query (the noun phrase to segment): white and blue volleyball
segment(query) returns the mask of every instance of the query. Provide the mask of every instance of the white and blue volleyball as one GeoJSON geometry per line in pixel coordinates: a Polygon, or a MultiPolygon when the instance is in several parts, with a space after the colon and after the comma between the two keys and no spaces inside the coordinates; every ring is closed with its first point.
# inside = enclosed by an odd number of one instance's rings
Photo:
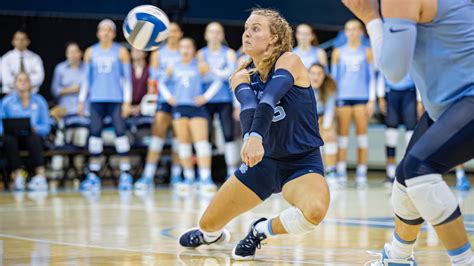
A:
{"type": "Polygon", "coordinates": [[[128,13],[124,21],[123,30],[124,35],[127,40],[134,48],[145,51],[150,51],[158,49],[160,45],[164,43],[168,36],[169,32],[169,20],[166,14],[160,8],[150,5],[142,5],[134,8],[128,13]]]}

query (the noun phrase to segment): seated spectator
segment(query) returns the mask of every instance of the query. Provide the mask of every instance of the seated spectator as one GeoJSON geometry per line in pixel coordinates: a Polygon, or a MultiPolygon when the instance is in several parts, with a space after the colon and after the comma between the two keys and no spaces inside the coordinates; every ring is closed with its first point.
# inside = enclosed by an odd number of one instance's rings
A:
{"type": "Polygon", "coordinates": [[[2,119],[7,118],[30,118],[32,130],[28,135],[10,134],[3,134],[3,125],[0,120],[0,135],[3,135],[4,149],[8,162],[15,176],[15,190],[24,190],[25,186],[24,178],[21,174],[21,162],[19,154],[19,149],[28,149],[32,165],[35,169],[35,175],[27,186],[29,190],[36,191],[42,191],[47,190],[48,186],[45,176],[45,163],[43,153],[43,138],[49,134],[51,128],[48,113],[48,106],[45,100],[41,95],[31,92],[32,89],[29,77],[25,72],[20,72],[15,79],[15,84],[16,90],[1,100],[0,109],[0,116],[2,119]]]}
{"type": "MultiPolygon", "coordinates": [[[[60,129],[65,129],[65,143],[71,144],[80,147],[85,147],[87,142],[88,134],[89,121],[88,117],[80,116],[77,114],[79,98],[79,93],[85,71],[85,67],[82,61],[82,51],[76,42],[70,42],[66,47],[66,60],[58,64],[55,69],[51,89],[52,94],[56,99],[57,105],[51,110],[51,114],[56,120],[60,129]]],[[[58,145],[65,144],[63,143],[55,143],[58,145]]]]}
{"type": "Polygon", "coordinates": [[[29,50],[30,40],[26,32],[18,29],[14,34],[12,42],[13,50],[11,50],[4,55],[2,59],[2,74],[3,86],[2,93],[7,94],[11,92],[15,85],[15,78],[20,72],[24,72],[28,74],[31,84],[31,90],[33,93],[37,93],[44,80],[44,70],[43,63],[39,55],[29,50]]]}
{"type": "Polygon", "coordinates": [[[147,56],[146,52],[142,51],[133,48],[131,49],[132,69],[132,115],[137,117],[140,113],[140,104],[143,98],[148,92],[149,67],[146,61],[146,56],[147,56]]]}

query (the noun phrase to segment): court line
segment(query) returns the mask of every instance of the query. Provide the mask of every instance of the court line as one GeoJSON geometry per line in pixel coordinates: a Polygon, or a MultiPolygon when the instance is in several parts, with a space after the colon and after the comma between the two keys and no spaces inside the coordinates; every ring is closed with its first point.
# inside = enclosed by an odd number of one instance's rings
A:
{"type": "MultiPolygon", "coordinates": [[[[60,207],[63,210],[86,210],[92,207],[98,207],[106,209],[132,210],[162,212],[168,212],[186,214],[201,214],[201,210],[192,209],[184,210],[180,208],[166,207],[156,207],[148,208],[138,205],[126,205],[126,206],[118,204],[98,204],[96,205],[87,205],[65,206],[60,207]]],[[[327,218],[322,222],[325,224],[332,225],[331,224],[347,226],[366,226],[380,228],[394,228],[394,222],[375,221],[371,220],[366,220],[350,218],[327,218]]],[[[31,206],[18,209],[18,207],[10,206],[6,208],[0,208],[0,212],[32,211],[49,211],[56,210],[58,207],[50,206],[46,207],[42,206],[31,206]]],[[[254,216],[267,216],[271,213],[253,213],[254,216]]],[[[474,228],[467,227],[466,229],[470,234],[474,234],[474,228]]],[[[465,225],[470,226],[474,226],[474,222],[465,221],[465,225]]],[[[371,217],[380,219],[384,217],[371,217]]],[[[474,215],[472,214],[463,214],[466,215],[474,215]]],[[[393,218],[391,217],[386,217],[387,218],[393,218]]],[[[426,230],[426,225],[424,227],[426,230]]]]}
{"type": "MultiPolygon", "coordinates": [[[[231,258],[231,255],[217,254],[203,254],[198,251],[194,254],[190,253],[189,250],[176,251],[177,250],[164,251],[160,251],[155,249],[151,250],[151,248],[143,249],[137,249],[114,247],[76,243],[58,241],[46,239],[39,239],[27,237],[18,236],[0,233],[0,237],[26,241],[57,245],[61,245],[75,247],[98,249],[103,249],[128,252],[141,253],[162,254],[176,256],[178,261],[180,255],[187,256],[212,257],[231,258]],[[187,251],[186,254],[181,254],[187,251]]],[[[266,257],[257,257],[256,262],[287,263],[294,264],[294,263],[301,264],[313,264],[327,265],[327,263],[319,261],[297,260],[277,260],[266,257]]],[[[346,263],[341,262],[339,263],[332,263],[330,264],[345,265],[349,265],[346,263]]],[[[211,249],[206,249],[205,251],[214,251],[211,249]]],[[[225,251],[230,253],[231,249],[225,251]]],[[[331,250],[330,248],[325,250],[331,250]]],[[[175,247],[175,244],[172,246],[175,247]]]]}

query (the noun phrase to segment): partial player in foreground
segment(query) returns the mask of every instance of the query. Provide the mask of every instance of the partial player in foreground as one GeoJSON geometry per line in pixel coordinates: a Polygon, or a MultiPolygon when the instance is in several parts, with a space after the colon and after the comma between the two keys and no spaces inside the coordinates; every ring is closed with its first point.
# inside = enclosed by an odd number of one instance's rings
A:
{"type": "Polygon", "coordinates": [[[229,240],[229,232],[223,227],[232,219],[260,204],[274,193],[283,192],[283,197],[292,205],[278,216],[270,219],[262,218],[252,222],[247,235],[235,247],[232,255],[235,260],[253,260],[256,250],[264,239],[281,234],[298,234],[312,231],[324,218],[329,206],[329,189],[323,176],[324,170],[320,150],[323,143],[319,133],[315,95],[310,83],[307,70],[297,55],[291,53],[292,31],[286,20],[278,12],[267,9],[255,9],[246,21],[243,42],[244,52],[251,57],[237,70],[231,79],[231,85],[241,105],[240,117],[245,141],[240,154],[244,163],[222,186],[200,219],[198,228],[189,229],[180,236],[179,243],[184,247],[194,248],[204,245],[219,244],[229,240]]]}
{"type": "Polygon", "coordinates": [[[378,0],[343,0],[344,4],[350,8],[366,25],[371,41],[376,63],[389,81],[396,82],[402,79],[410,68],[410,73],[420,93],[426,111],[416,127],[403,160],[399,164],[396,171],[396,179],[392,192],[392,202],[395,213],[395,229],[391,245],[386,243],[380,259],[373,263],[377,265],[414,265],[413,248],[419,231],[424,220],[432,224],[439,238],[447,250],[453,265],[474,265],[474,260],[458,201],[441,176],[458,165],[474,158],[474,114],[474,51],[474,3],[470,0],[381,0],[381,7],[384,20],[379,16],[378,0]]]}

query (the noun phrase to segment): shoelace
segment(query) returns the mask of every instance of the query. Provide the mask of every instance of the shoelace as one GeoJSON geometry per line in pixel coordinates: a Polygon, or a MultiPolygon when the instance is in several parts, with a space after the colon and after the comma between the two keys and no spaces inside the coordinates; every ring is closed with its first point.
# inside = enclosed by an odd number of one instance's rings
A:
{"type": "Polygon", "coordinates": [[[240,242],[242,248],[243,246],[246,251],[252,251],[255,247],[259,249],[261,248],[261,241],[262,239],[257,238],[252,232],[243,240],[240,242]]]}
{"type": "Polygon", "coordinates": [[[189,241],[194,245],[198,245],[204,243],[205,243],[202,233],[200,231],[196,231],[196,232],[191,233],[189,237],[189,241]]]}

